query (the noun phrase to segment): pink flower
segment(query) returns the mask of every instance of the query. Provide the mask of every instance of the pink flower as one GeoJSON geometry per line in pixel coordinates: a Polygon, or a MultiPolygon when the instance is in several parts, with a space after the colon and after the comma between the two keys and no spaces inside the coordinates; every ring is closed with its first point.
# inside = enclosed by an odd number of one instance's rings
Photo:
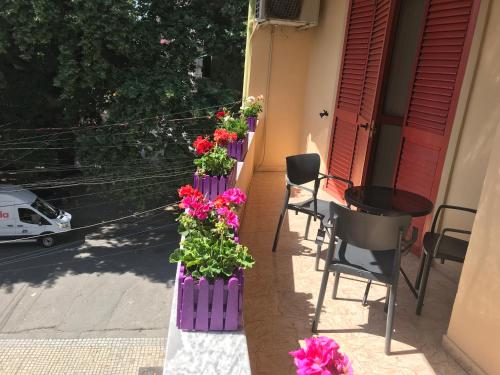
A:
{"type": "Polygon", "coordinates": [[[193,196],[187,196],[182,199],[180,207],[186,210],[184,211],[189,215],[200,220],[206,220],[211,209],[211,204],[204,199],[199,200],[199,197],[191,195],[193,196]]]}
{"type": "Polygon", "coordinates": [[[171,40],[163,38],[161,39],[160,40],[160,44],[163,45],[169,45],[171,42],[171,40]]]}
{"type": "Polygon", "coordinates": [[[297,375],[311,375],[315,374],[324,375],[337,375],[342,374],[353,375],[353,370],[348,357],[338,351],[339,346],[333,339],[321,336],[305,339],[306,347],[289,353],[294,358],[294,362],[297,368],[297,375]]]}
{"type": "Polygon", "coordinates": [[[217,213],[219,216],[219,220],[225,222],[226,225],[236,230],[239,226],[239,219],[237,215],[234,211],[227,207],[222,207],[217,209],[217,213]]]}
{"type": "Polygon", "coordinates": [[[222,195],[223,199],[224,198],[231,203],[238,205],[240,205],[246,202],[247,197],[246,196],[240,189],[236,188],[232,188],[225,191],[222,195]]]}

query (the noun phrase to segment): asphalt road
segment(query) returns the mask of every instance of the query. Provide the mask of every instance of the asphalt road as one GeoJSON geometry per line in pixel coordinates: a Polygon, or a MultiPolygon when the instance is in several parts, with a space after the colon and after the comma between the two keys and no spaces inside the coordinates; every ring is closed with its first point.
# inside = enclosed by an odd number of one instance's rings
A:
{"type": "Polygon", "coordinates": [[[75,231],[64,242],[48,250],[35,243],[0,244],[0,339],[13,338],[73,338],[118,337],[166,337],[176,266],[168,263],[169,253],[178,246],[178,237],[172,215],[163,211],[156,211],[147,216],[98,227],[85,233],[75,231]]]}

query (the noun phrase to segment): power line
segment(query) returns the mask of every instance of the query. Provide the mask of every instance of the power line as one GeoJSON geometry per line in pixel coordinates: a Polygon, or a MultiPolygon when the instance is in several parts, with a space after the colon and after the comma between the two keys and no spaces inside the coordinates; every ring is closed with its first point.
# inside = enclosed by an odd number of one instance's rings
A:
{"type": "Polygon", "coordinates": [[[83,182],[102,181],[108,178],[127,177],[131,177],[141,175],[148,175],[168,172],[169,173],[184,170],[189,167],[193,168],[193,163],[190,159],[185,161],[176,163],[163,167],[151,167],[153,168],[145,167],[144,168],[138,167],[124,167],[124,170],[120,172],[116,171],[116,170],[112,172],[108,170],[94,175],[66,177],[62,178],[41,180],[41,181],[34,183],[29,183],[21,184],[19,185],[24,187],[33,186],[44,186],[57,183],[83,182]]]}
{"type": "MultiPolygon", "coordinates": [[[[202,108],[194,109],[176,113],[159,115],[133,120],[127,120],[115,123],[89,127],[80,127],[74,130],[82,131],[100,129],[110,127],[118,126],[127,127],[131,124],[140,124],[146,121],[151,120],[155,120],[160,121],[160,119],[165,122],[169,121],[174,122],[180,122],[184,119],[175,119],[167,120],[168,116],[173,116],[185,113],[189,113],[220,107],[228,106],[236,104],[242,102],[239,100],[231,103],[223,104],[202,108]]],[[[16,141],[19,141],[29,139],[36,139],[42,137],[47,137],[47,135],[41,135],[39,136],[33,136],[29,137],[21,138],[16,141]]],[[[73,130],[69,130],[56,133],[52,133],[52,135],[65,134],[74,132],[73,130]]],[[[3,144],[1,141],[0,145],[3,144]]],[[[201,118],[206,118],[206,116],[201,118]]]]}
{"type": "MultiPolygon", "coordinates": [[[[51,202],[58,201],[62,199],[78,198],[82,197],[106,194],[113,192],[139,188],[136,186],[128,186],[124,188],[111,189],[104,191],[97,192],[91,193],[87,193],[75,195],[71,195],[62,197],[47,199],[44,201],[51,202]]],[[[162,184],[165,184],[165,180],[160,182],[149,184],[142,184],[139,186],[141,189],[162,184]]],[[[20,203],[16,203],[4,205],[0,205],[0,208],[7,207],[17,206],[21,205],[30,204],[33,202],[24,202],[20,203]]],[[[169,180],[169,182],[175,182],[182,181],[186,178],[185,177],[169,180]]],[[[186,172],[185,175],[188,176],[192,175],[192,172],[186,172]]],[[[185,174],[180,174],[183,175],[185,174]]]]}
{"type": "MultiPolygon", "coordinates": [[[[20,141],[19,140],[13,141],[8,141],[0,142],[1,145],[22,144],[26,144],[47,143],[51,143],[53,140],[40,139],[42,140],[20,141]]],[[[175,131],[180,131],[175,127],[167,128],[172,132],[166,133],[166,137],[171,135],[176,134],[175,131]]],[[[56,140],[60,142],[65,141],[72,141],[76,139],[73,136],[68,138],[61,138],[56,140]]],[[[131,134],[130,131],[125,132],[108,134],[111,136],[123,135],[127,135],[131,134]]],[[[190,126],[188,130],[192,131],[202,127],[202,125],[197,126],[190,126]]],[[[42,137],[48,137],[56,134],[47,134],[42,137]]],[[[149,134],[151,134],[154,129],[150,129],[149,134]]],[[[205,118],[207,117],[202,117],[205,118]]]]}
{"type": "MultiPolygon", "coordinates": [[[[48,251],[45,249],[41,249],[36,252],[23,255],[14,256],[4,261],[4,258],[0,259],[0,267],[20,262],[25,261],[36,259],[46,256],[53,255],[60,252],[69,251],[69,249],[62,247],[57,247],[59,248],[51,249],[48,251]]],[[[157,229],[170,227],[177,226],[177,223],[173,223],[169,224],[166,224],[156,227],[125,235],[113,237],[114,240],[119,239],[131,237],[140,234],[153,231],[157,229]]],[[[65,246],[69,246],[66,243],[65,246]]]]}
{"type": "MultiPolygon", "coordinates": [[[[164,247],[164,246],[178,243],[177,239],[176,241],[172,241],[166,242],[156,245],[152,245],[145,247],[135,248],[128,250],[114,252],[113,254],[109,254],[97,256],[90,258],[79,259],[66,262],[64,263],[67,264],[78,263],[91,260],[99,259],[121,255],[134,252],[140,251],[149,250],[160,247],[164,247]]],[[[59,265],[61,263],[53,263],[49,264],[46,264],[27,267],[19,268],[11,270],[0,270],[0,273],[9,273],[27,270],[29,269],[33,269],[46,267],[59,265]]]]}
{"type": "MultiPolygon", "coordinates": [[[[11,121],[0,125],[0,128],[2,128],[8,125],[10,125],[21,121],[19,120],[13,120],[15,121],[11,121]]],[[[7,131],[11,129],[5,129],[7,131]]]]}
{"type": "MultiPolygon", "coordinates": [[[[131,178],[119,179],[115,179],[107,181],[97,182],[83,182],[77,183],[63,184],[52,186],[28,186],[29,190],[50,189],[57,189],[65,187],[70,187],[84,185],[98,185],[114,183],[119,182],[130,181],[134,181],[155,178],[165,178],[178,176],[188,172],[186,169],[185,172],[175,174],[159,175],[155,175],[143,177],[131,178]]],[[[18,189],[14,190],[10,190],[9,192],[16,192],[25,190],[27,189],[18,189]]]]}
{"type": "MultiPolygon", "coordinates": [[[[123,143],[108,145],[98,144],[92,145],[92,147],[103,148],[139,147],[145,147],[149,146],[166,148],[171,144],[189,144],[189,141],[185,139],[185,137],[194,135],[182,131],[177,133],[175,132],[170,133],[159,139],[146,142],[141,141],[137,141],[133,143],[123,143]]],[[[28,146],[14,147],[4,147],[0,144],[1,148],[0,152],[6,151],[29,150],[51,150],[74,149],[81,149],[82,145],[77,143],[70,146],[65,146],[49,147],[48,143],[61,142],[70,139],[61,139],[63,140],[53,139],[49,141],[45,140],[46,146],[36,145],[30,146],[28,145],[40,141],[18,142],[21,143],[27,143],[28,146]]],[[[188,129],[193,133],[198,133],[206,128],[198,128],[188,129]]],[[[16,159],[17,162],[23,157],[16,159]]],[[[130,133],[122,133],[126,135],[130,133]]]]}
{"type": "MultiPolygon", "coordinates": [[[[151,219],[159,216],[163,214],[164,214],[164,212],[160,212],[155,214],[147,216],[144,218],[136,220],[131,223],[130,222],[130,226],[135,226],[140,223],[143,223],[151,219]]],[[[0,258],[0,263],[11,260],[26,256],[25,254],[15,254],[13,255],[0,258]]],[[[29,255],[35,255],[41,253],[46,253],[47,249],[43,248],[29,253],[29,255]]],[[[62,246],[56,246],[55,248],[51,248],[50,250],[56,250],[62,246]]],[[[67,243],[63,246],[68,246],[73,243],[67,243]]],[[[118,238],[126,237],[129,235],[124,235],[126,236],[119,236],[118,238]]],[[[77,242],[72,242],[75,243],[80,241],[75,241],[77,242]]]]}
{"type": "MultiPolygon", "coordinates": [[[[61,233],[67,233],[75,231],[80,230],[86,229],[98,226],[115,222],[130,218],[136,217],[142,215],[146,213],[153,212],[161,209],[165,209],[173,206],[178,204],[175,202],[148,210],[114,219],[109,220],[80,227],[70,229],[61,233]]],[[[46,236],[46,234],[42,235],[29,236],[19,239],[0,241],[0,244],[7,243],[12,243],[41,238],[46,236]]]]}
{"type": "MultiPolygon", "coordinates": [[[[228,106],[232,106],[236,104],[241,103],[241,99],[233,102],[211,106],[199,108],[192,109],[179,112],[171,113],[166,114],[166,113],[150,117],[135,119],[137,120],[128,120],[126,119],[117,124],[127,123],[126,122],[156,119],[163,118],[163,119],[167,118],[166,122],[172,122],[188,120],[197,119],[204,119],[208,117],[206,116],[183,117],[172,119],[168,119],[168,117],[173,116],[200,111],[216,108],[220,108],[228,106]]],[[[69,127],[59,128],[24,128],[6,129],[6,131],[41,131],[58,130],[81,129],[81,126],[75,126],[68,128],[69,127]]],[[[17,120],[12,122],[4,124],[3,126],[18,122],[21,120],[17,120]]]]}
{"type": "MultiPolygon", "coordinates": [[[[49,147],[1,147],[1,151],[28,150],[51,150],[74,149],[82,148],[79,144],[71,146],[49,147]]],[[[156,142],[145,142],[129,143],[125,143],[113,145],[93,145],[93,147],[104,148],[119,148],[127,146],[131,147],[152,146],[161,146],[158,141],[156,142]]],[[[183,134],[170,133],[166,138],[168,138],[171,136],[176,136],[178,137],[183,134]]],[[[54,139],[49,141],[42,141],[44,142],[51,143],[60,140],[54,139]]],[[[168,147],[168,143],[161,144],[165,147],[168,147]]],[[[37,141],[31,142],[19,142],[22,143],[32,143],[37,141]]],[[[175,142],[179,139],[174,139],[175,142]]],[[[4,146],[1,143],[0,146],[4,146]]],[[[169,140],[167,139],[161,139],[164,140],[169,140]]]]}
{"type": "MultiPolygon", "coordinates": [[[[13,162],[16,162],[33,153],[35,151],[33,150],[31,151],[29,151],[20,157],[14,160],[13,162]]],[[[8,163],[3,165],[0,167],[0,170],[9,165],[11,163],[8,163]]]]}
{"type": "MultiPolygon", "coordinates": [[[[54,172],[70,170],[96,169],[97,170],[111,167],[132,168],[142,167],[149,168],[158,167],[156,168],[168,167],[173,164],[173,159],[161,159],[157,160],[147,159],[141,159],[136,161],[128,161],[120,163],[109,163],[97,162],[93,164],[84,164],[80,165],[68,164],[44,163],[44,166],[21,169],[2,171],[0,171],[0,174],[7,174],[34,173],[49,172],[54,171],[54,172]]],[[[12,160],[0,158],[0,160],[7,161],[12,161],[12,160]]],[[[36,163],[37,162],[32,160],[28,162],[36,163]]]]}

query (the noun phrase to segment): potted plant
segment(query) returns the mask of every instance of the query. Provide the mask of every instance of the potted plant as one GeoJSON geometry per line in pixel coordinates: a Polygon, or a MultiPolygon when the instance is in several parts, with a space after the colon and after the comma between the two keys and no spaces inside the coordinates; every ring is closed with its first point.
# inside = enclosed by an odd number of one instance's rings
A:
{"type": "Polygon", "coordinates": [[[259,95],[257,98],[250,96],[246,98],[240,110],[241,115],[246,118],[247,123],[250,131],[255,133],[256,128],[258,115],[262,112],[263,106],[263,99],[264,99],[263,95],[259,95]]]}
{"type": "Polygon", "coordinates": [[[297,369],[297,375],[321,374],[338,375],[344,374],[347,375],[353,375],[353,370],[352,365],[347,355],[344,354],[339,351],[340,347],[336,341],[327,337],[321,336],[305,338],[305,347],[288,353],[294,357],[294,362],[297,369]]]}
{"type": "Polygon", "coordinates": [[[243,269],[253,267],[254,261],[247,248],[236,241],[235,234],[240,224],[235,209],[246,201],[246,196],[238,189],[229,189],[211,202],[199,191],[188,185],[178,190],[181,199],[180,208],[185,211],[179,216],[179,230],[183,237],[180,248],[174,251],[170,257],[170,262],[180,262],[178,281],[177,328],[185,330],[206,331],[233,331],[242,327],[243,277],[243,269]]]}
{"type": "Polygon", "coordinates": [[[217,195],[234,186],[236,174],[236,159],[230,157],[226,148],[222,145],[212,141],[207,137],[198,136],[193,145],[195,152],[198,157],[194,159],[194,163],[197,167],[194,177],[194,181],[193,186],[210,199],[214,199],[217,195]]]}
{"type": "Polygon", "coordinates": [[[217,132],[223,130],[232,134],[236,134],[236,140],[232,139],[225,143],[229,155],[239,161],[243,161],[248,148],[248,133],[249,127],[245,118],[241,116],[236,118],[232,117],[230,113],[225,110],[217,113],[216,117],[220,121],[219,128],[214,135],[214,140],[216,140],[217,132]],[[222,112],[224,115],[220,116],[222,112]]]}

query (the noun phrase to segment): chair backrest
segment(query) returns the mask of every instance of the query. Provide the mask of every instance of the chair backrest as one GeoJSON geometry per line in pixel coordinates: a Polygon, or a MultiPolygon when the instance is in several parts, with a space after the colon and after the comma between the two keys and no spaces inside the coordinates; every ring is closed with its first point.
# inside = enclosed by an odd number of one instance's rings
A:
{"type": "Polygon", "coordinates": [[[379,251],[397,249],[399,245],[399,233],[406,233],[411,221],[410,215],[398,216],[386,216],[374,215],[362,212],[350,210],[331,201],[330,206],[330,219],[334,226],[335,233],[341,240],[359,248],[368,249],[374,251],[379,251]]]}
{"type": "Polygon", "coordinates": [[[286,162],[287,174],[289,181],[294,184],[301,185],[313,181],[315,181],[318,177],[320,169],[320,156],[315,153],[310,153],[308,154],[302,154],[290,156],[286,157],[286,162]]]}

